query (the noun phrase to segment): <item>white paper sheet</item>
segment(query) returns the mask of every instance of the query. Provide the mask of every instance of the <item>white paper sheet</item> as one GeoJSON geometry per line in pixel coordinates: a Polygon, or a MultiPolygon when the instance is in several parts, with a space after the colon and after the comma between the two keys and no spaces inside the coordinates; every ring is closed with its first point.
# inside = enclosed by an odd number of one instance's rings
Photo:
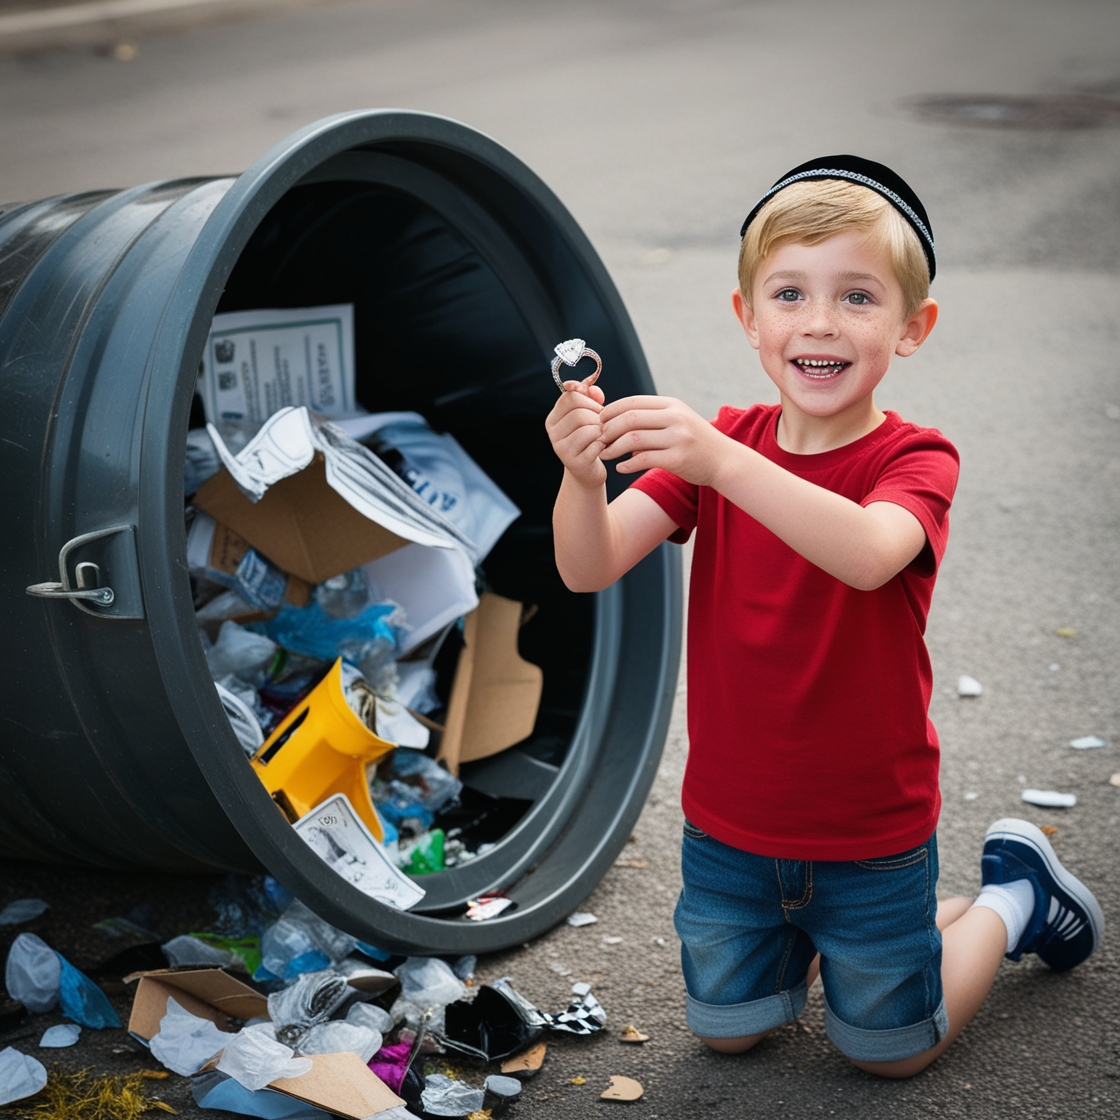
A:
{"type": "Polygon", "coordinates": [[[296,832],[337,874],[377,901],[401,910],[407,910],[421,900],[426,892],[392,863],[382,845],[378,843],[358,816],[345,794],[334,794],[298,821],[294,826],[296,832]]]}
{"type": "Polygon", "coordinates": [[[226,419],[262,422],[282,407],[304,405],[326,416],[342,416],[357,412],[354,395],[354,358],[353,305],[345,304],[306,308],[253,310],[215,315],[203,357],[199,388],[208,422],[226,419]]]}

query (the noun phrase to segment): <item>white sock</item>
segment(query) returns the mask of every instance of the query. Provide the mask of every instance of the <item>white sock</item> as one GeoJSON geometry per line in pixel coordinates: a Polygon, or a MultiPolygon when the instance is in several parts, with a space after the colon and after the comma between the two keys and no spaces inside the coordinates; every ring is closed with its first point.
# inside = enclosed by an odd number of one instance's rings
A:
{"type": "Polygon", "coordinates": [[[1007,930],[1007,952],[1011,952],[1019,941],[1032,917],[1035,906],[1035,896],[1032,884],[1026,879],[1019,879],[1003,885],[991,884],[983,887],[972,907],[983,906],[994,911],[1003,921],[1007,930]]]}

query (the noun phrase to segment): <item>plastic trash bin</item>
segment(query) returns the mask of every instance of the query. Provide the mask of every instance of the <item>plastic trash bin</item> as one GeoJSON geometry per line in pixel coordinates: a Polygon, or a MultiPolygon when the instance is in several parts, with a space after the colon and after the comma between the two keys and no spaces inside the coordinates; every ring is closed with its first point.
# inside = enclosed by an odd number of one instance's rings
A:
{"type": "Polygon", "coordinates": [[[0,804],[0,851],[8,857],[142,869],[269,871],[324,919],[390,951],[440,953],[496,950],[541,933],[571,911],[601,878],[630,834],[656,771],[673,702],[680,644],[680,569],[676,549],[663,545],[615,586],[595,596],[573,596],[559,583],[552,557],[550,511],[560,474],[542,427],[556,390],[548,369],[554,343],[584,336],[604,358],[603,386],[611,397],[654,390],[638,341],[619,296],[587,238],[545,184],[498,143],[452,120],[412,112],[368,111],[333,116],[292,134],[239,177],[184,179],[12,205],[0,210],[0,468],[5,483],[0,804]],[[371,411],[414,409],[454,436],[524,512],[485,561],[486,579],[497,593],[540,607],[521,635],[521,654],[544,669],[544,695],[533,735],[519,746],[465,770],[467,785],[532,801],[531,808],[496,847],[464,866],[424,877],[427,898],[407,914],[375,902],[332,873],[292,830],[253,772],[224,715],[198,640],[186,562],[183,508],[185,441],[202,350],[215,311],[354,303],[359,401],[371,411]],[[491,889],[505,890],[517,905],[489,922],[465,919],[465,901],[491,889]],[[26,586],[57,583],[56,598],[32,597],[26,586]]]}

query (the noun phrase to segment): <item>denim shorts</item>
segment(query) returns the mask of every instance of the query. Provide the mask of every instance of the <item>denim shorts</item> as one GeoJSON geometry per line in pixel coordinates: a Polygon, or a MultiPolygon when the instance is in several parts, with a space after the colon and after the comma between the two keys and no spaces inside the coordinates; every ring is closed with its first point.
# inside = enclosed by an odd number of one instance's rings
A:
{"type": "Polygon", "coordinates": [[[689,1028],[701,1037],[730,1038],[761,1033],[794,1021],[806,1004],[806,970],[819,950],[829,1038],[850,1059],[873,1062],[902,1060],[931,1048],[945,1036],[948,1026],[941,986],[941,937],[935,923],[937,867],[936,835],[925,844],[891,857],[852,861],[810,861],[767,858],[725,845],[686,821],[682,853],[683,889],[675,911],[675,925],[681,940],[689,1028]]]}

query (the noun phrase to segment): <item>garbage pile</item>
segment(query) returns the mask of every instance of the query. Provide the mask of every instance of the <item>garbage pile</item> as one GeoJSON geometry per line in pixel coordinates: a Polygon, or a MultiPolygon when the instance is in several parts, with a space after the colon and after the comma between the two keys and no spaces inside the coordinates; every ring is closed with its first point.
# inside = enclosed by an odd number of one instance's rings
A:
{"type": "Polygon", "coordinates": [[[188,564],[200,637],[214,684],[237,740],[280,811],[328,865],[374,899],[405,910],[425,894],[414,878],[464,864],[492,846],[526,810],[525,801],[499,806],[484,794],[464,793],[458,767],[504,750],[531,735],[541,698],[542,672],[517,655],[517,635],[526,607],[486,591],[479,565],[520,512],[450,434],[434,432],[417,412],[366,413],[355,401],[352,306],[237,312],[214,317],[197,389],[207,423],[188,432],[184,485],[188,564]]]}
{"type": "MultiPolygon", "coordinates": [[[[247,882],[231,875],[211,896],[220,916],[212,929],[157,943],[135,943],[100,968],[123,969],[130,960],[148,965],[124,977],[135,986],[127,1030],[165,1070],[190,1079],[192,1096],[199,1106],[276,1120],[328,1120],[332,1114],[350,1120],[405,1120],[409,1116],[468,1117],[485,1109],[498,1113],[521,1093],[522,1081],[542,1067],[549,1032],[590,1035],[603,1029],[607,1017],[587,984],[574,984],[570,1006],[555,1015],[540,1010],[513,987],[508,976],[491,984],[474,984],[475,958],[392,958],[327,924],[269,878],[247,882]],[[444,1071],[424,1075],[422,1057],[458,1055],[484,1063],[502,1063],[499,1070],[478,1074],[473,1085],[444,1071]]],[[[33,933],[23,931],[14,940],[5,967],[6,991],[30,1013],[59,1009],[70,1022],[49,1027],[40,1038],[40,1048],[77,1045],[82,1031],[123,1025],[101,988],[33,933]]],[[[38,1096],[48,1083],[46,1069],[36,1058],[9,1046],[0,1052],[0,1105],[38,1096]]],[[[16,917],[35,910],[22,899],[16,917]]]]}

